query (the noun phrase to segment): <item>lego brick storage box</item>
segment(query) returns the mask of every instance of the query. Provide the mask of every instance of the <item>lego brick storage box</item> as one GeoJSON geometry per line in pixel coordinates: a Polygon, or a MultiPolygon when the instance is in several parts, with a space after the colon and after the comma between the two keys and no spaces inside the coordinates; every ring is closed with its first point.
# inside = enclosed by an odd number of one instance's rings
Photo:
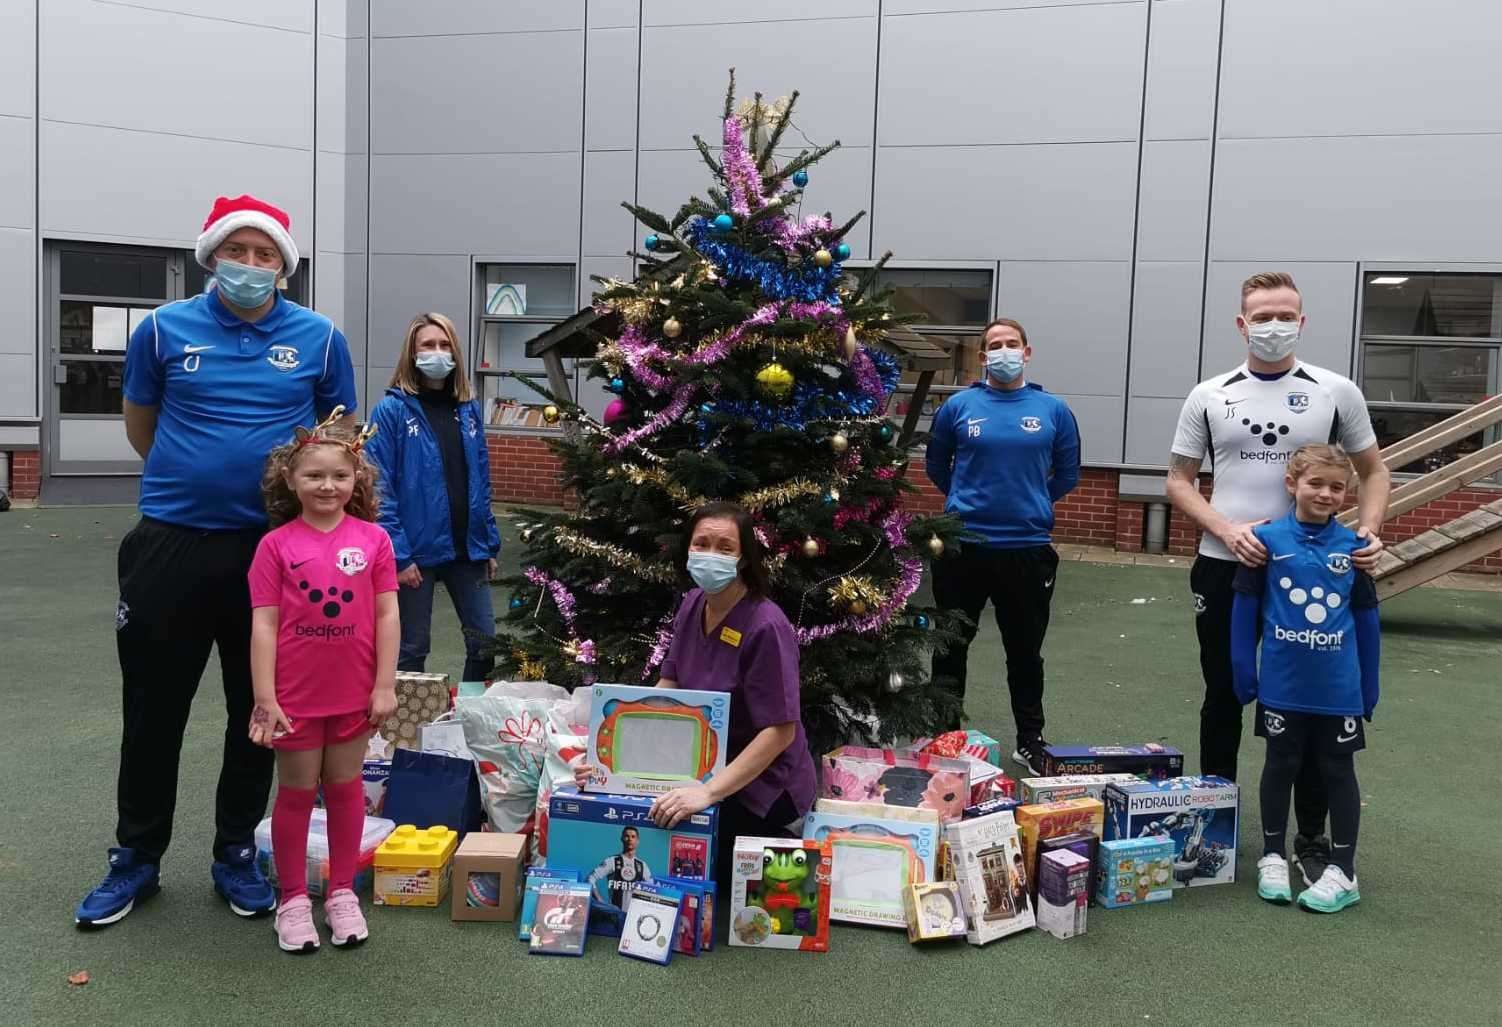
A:
{"type": "Polygon", "coordinates": [[[1105,839],[1115,839],[1167,835],[1174,843],[1173,871],[1174,887],[1232,883],[1235,879],[1239,821],[1239,794],[1237,784],[1223,778],[1207,776],[1110,785],[1105,792],[1105,839]]]}

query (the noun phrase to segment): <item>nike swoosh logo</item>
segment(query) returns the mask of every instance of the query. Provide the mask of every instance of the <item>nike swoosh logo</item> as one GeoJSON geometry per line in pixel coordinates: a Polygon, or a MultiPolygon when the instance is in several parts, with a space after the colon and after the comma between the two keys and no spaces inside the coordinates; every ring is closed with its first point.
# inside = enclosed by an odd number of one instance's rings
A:
{"type": "Polygon", "coordinates": [[[1275,555],[1271,556],[1273,561],[1278,561],[1292,557],[1297,554],[1291,553],[1287,554],[1275,555]]]}
{"type": "Polygon", "coordinates": [[[1052,586],[1055,580],[1051,578],[1044,582],[1042,587],[1046,589],[1047,588],[1052,586]]]}
{"type": "Polygon", "coordinates": [[[967,419],[967,425],[972,426],[983,423],[987,418],[971,418],[967,419]]]}
{"type": "Polygon", "coordinates": [[[1336,743],[1346,743],[1355,740],[1356,736],[1354,733],[1348,736],[1337,736],[1336,743]]]}
{"type": "Polygon", "coordinates": [[[310,561],[311,558],[298,562],[290,563],[289,567],[294,570],[299,568],[303,565],[310,561]]]}
{"type": "Polygon", "coordinates": [[[197,353],[215,348],[211,343],[210,345],[198,345],[200,346],[189,345],[184,347],[185,353],[190,354],[197,353]]]}

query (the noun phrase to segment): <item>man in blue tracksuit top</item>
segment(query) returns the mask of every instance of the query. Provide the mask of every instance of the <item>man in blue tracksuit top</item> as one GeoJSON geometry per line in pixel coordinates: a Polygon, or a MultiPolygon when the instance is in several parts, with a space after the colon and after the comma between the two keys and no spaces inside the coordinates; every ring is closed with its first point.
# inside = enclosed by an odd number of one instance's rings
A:
{"type": "MultiPolygon", "coordinates": [[[[960,610],[975,623],[988,600],[992,603],[1007,655],[1007,673],[1017,741],[1013,759],[1035,775],[1043,773],[1043,660],[1041,654],[1059,557],[1051,544],[1054,504],[1076,486],[1079,474],[1079,434],[1074,416],[1063,400],[1026,381],[1023,371],[1032,353],[1021,324],[1001,317],[988,325],[983,338],[986,379],[949,398],[935,415],[926,456],[927,476],[946,496],[945,512],[960,517],[969,533],[980,539],[934,563],[933,595],[940,608],[960,610]]],[[[969,642],[975,633],[972,626],[965,641],[933,656],[932,678],[964,695],[969,642]]]]}

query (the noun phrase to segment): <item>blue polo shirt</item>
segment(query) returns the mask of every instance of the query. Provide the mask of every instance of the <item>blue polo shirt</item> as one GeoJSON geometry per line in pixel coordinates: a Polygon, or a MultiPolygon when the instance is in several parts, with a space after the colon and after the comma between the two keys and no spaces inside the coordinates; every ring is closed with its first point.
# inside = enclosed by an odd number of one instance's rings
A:
{"type": "Polygon", "coordinates": [[[296,425],[310,426],[340,403],[349,411],[356,409],[356,383],[346,340],[327,317],[278,296],[272,308],[257,322],[248,323],[231,314],[214,291],[159,307],[132,332],[126,353],[123,398],[136,405],[159,407],[155,438],[144,467],[139,503],[141,514],[170,523],[203,530],[229,530],[264,525],[267,519],[259,485],[270,450],[292,438],[296,425]]]}

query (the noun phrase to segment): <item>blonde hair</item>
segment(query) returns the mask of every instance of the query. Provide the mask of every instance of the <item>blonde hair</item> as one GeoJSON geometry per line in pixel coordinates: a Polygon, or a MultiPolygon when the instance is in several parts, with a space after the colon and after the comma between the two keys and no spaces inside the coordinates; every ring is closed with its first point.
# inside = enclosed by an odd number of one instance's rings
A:
{"type": "Polygon", "coordinates": [[[1343,447],[1335,444],[1308,444],[1298,448],[1291,456],[1286,474],[1295,483],[1316,467],[1332,467],[1341,469],[1344,473],[1348,485],[1356,473],[1353,462],[1343,447]]]}
{"type": "Polygon", "coordinates": [[[1241,291],[1242,308],[1244,311],[1247,296],[1254,291],[1282,288],[1288,288],[1299,294],[1298,287],[1290,274],[1280,271],[1268,271],[1255,274],[1246,279],[1242,284],[1241,291]]]}
{"type": "Polygon", "coordinates": [[[342,425],[319,429],[317,434],[309,437],[304,431],[296,439],[274,449],[268,458],[262,478],[261,489],[271,526],[276,527],[291,521],[301,515],[301,505],[288,480],[303,455],[314,446],[327,446],[339,450],[350,460],[355,472],[354,489],[345,509],[349,515],[365,521],[376,522],[380,510],[375,468],[366,460],[358,445],[362,437],[342,425]]]}
{"type": "Polygon", "coordinates": [[[433,326],[443,331],[449,342],[455,367],[449,378],[449,388],[456,402],[466,402],[473,398],[455,325],[447,316],[436,312],[425,312],[414,317],[407,330],[389,386],[417,396],[423,389],[421,376],[416,367],[416,338],[424,327],[433,326]]]}

